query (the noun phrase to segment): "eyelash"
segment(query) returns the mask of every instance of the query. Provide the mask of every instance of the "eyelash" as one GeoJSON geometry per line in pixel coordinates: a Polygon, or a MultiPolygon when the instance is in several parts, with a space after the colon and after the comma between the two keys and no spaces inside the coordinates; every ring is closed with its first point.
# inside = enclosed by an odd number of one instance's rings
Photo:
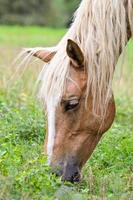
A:
{"type": "Polygon", "coordinates": [[[66,112],[72,110],[74,110],[79,104],[78,100],[77,103],[72,104],[72,101],[67,101],[69,102],[65,102],[65,106],[64,107],[66,112]]]}

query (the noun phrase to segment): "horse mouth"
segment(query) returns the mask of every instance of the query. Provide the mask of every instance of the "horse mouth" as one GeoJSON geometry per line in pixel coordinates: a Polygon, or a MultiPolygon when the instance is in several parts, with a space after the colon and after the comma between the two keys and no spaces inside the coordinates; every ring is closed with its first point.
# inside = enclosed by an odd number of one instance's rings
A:
{"type": "Polygon", "coordinates": [[[76,172],[72,175],[68,175],[70,174],[66,175],[68,174],[62,176],[62,181],[67,181],[73,183],[74,183],[78,182],[76,183],[80,182],[81,178],[80,172],[76,171],[78,172],[76,172]]]}
{"type": "Polygon", "coordinates": [[[81,178],[80,169],[76,163],[71,162],[67,163],[66,162],[65,166],[63,162],[60,162],[58,166],[54,167],[56,166],[52,166],[52,172],[57,176],[61,177],[62,182],[63,181],[67,181],[73,183],[80,182],[81,180],[81,178]]]}

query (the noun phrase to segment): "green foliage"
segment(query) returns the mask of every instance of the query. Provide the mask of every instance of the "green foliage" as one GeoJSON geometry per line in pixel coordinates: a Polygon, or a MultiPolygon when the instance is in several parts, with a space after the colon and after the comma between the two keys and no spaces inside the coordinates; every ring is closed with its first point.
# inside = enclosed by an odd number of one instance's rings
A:
{"type": "Polygon", "coordinates": [[[67,17],[67,21],[66,21],[69,26],[69,23],[71,23],[73,17],[72,13],[74,13],[78,7],[81,0],[72,0],[74,1],[68,0],[64,0],[64,4],[66,4],[65,8],[66,8],[67,17]]]}
{"type": "MultiPolygon", "coordinates": [[[[46,28],[28,27],[24,29],[18,27],[14,27],[11,29],[8,27],[0,27],[1,34],[0,37],[0,42],[4,47],[0,56],[0,139],[0,200],[17,200],[21,199],[28,200],[56,200],[97,200],[101,199],[118,200],[133,199],[132,181],[133,179],[132,173],[133,169],[133,147],[132,143],[133,139],[133,100],[132,95],[128,96],[118,93],[118,87],[116,92],[117,113],[114,125],[112,127],[104,136],[90,159],[82,171],[82,183],[73,185],[69,183],[62,183],[60,179],[51,173],[51,169],[47,165],[47,159],[43,152],[43,146],[46,130],[46,121],[42,106],[37,102],[31,93],[35,80],[35,75],[38,71],[37,68],[31,69],[19,80],[17,85],[10,87],[5,84],[9,78],[9,75],[14,68],[11,68],[9,59],[14,49],[10,47],[12,46],[16,47],[29,45],[33,46],[38,45],[42,46],[55,44],[65,31],[66,30],[55,30],[46,28]],[[13,40],[9,40],[9,36],[14,36],[13,40]],[[3,55],[6,55],[6,60],[3,59],[3,55]],[[42,38],[40,32],[44,34],[42,38]]],[[[129,61],[129,65],[124,66],[128,75],[131,73],[132,54],[133,46],[131,42],[128,49],[129,61]]],[[[129,92],[131,90],[127,86],[127,81],[123,84],[129,92]]]]}
{"type": "Polygon", "coordinates": [[[53,0],[55,1],[49,0],[37,0],[39,1],[33,0],[27,0],[29,1],[23,0],[0,0],[0,23],[3,24],[7,24],[32,25],[44,25],[58,27],[66,25],[69,20],[72,16],[73,11],[74,11],[76,6],[79,1],[79,0],[70,1],[68,0],[53,0]]]}

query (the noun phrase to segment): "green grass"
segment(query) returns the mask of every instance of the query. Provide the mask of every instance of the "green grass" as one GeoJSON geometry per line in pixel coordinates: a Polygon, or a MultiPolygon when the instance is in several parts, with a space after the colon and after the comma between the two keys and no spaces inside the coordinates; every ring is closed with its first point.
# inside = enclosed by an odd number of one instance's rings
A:
{"type": "Polygon", "coordinates": [[[10,66],[10,64],[17,52],[24,46],[44,46],[56,44],[60,37],[64,34],[65,30],[55,30],[46,28],[32,27],[6,27],[0,26],[0,47],[2,50],[0,57],[0,200],[21,200],[19,199],[29,200],[33,199],[38,200],[50,200],[54,199],[65,200],[99,200],[103,199],[112,200],[129,200],[133,199],[133,119],[133,90],[132,85],[133,75],[133,45],[131,41],[128,47],[128,55],[125,60],[123,68],[125,76],[122,76],[120,84],[119,85],[115,79],[115,94],[117,106],[117,115],[114,123],[112,127],[103,137],[92,156],[85,166],[82,172],[83,179],[81,183],[79,184],[72,185],[68,183],[62,183],[60,179],[51,174],[50,169],[46,163],[46,158],[47,159],[43,153],[43,146],[46,130],[46,120],[41,105],[37,102],[32,94],[34,84],[38,71],[38,67],[33,65],[18,82],[16,85],[9,86],[9,79],[16,68],[10,66]]]}
{"type": "Polygon", "coordinates": [[[11,46],[11,45],[16,46],[20,46],[24,47],[31,46],[48,46],[55,45],[58,40],[63,36],[66,30],[64,29],[59,29],[61,30],[51,28],[47,28],[37,27],[36,26],[32,27],[27,27],[15,26],[11,27],[7,26],[0,26],[0,44],[4,46],[6,45],[11,46]]]}

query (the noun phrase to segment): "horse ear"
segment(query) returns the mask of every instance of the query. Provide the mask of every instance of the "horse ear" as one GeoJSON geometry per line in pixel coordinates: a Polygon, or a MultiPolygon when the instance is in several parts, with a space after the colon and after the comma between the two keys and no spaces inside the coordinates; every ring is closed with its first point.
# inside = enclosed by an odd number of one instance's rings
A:
{"type": "Polygon", "coordinates": [[[56,52],[55,48],[32,48],[28,49],[25,49],[25,52],[29,53],[34,56],[38,58],[47,63],[47,62],[51,61],[52,57],[53,58],[56,53],[56,52]]]}
{"type": "Polygon", "coordinates": [[[72,62],[75,67],[83,67],[84,61],[84,56],[82,51],[78,45],[77,43],[70,39],[68,39],[67,43],[67,47],[66,49],[67,53],[70,58],[72,62]]]}

